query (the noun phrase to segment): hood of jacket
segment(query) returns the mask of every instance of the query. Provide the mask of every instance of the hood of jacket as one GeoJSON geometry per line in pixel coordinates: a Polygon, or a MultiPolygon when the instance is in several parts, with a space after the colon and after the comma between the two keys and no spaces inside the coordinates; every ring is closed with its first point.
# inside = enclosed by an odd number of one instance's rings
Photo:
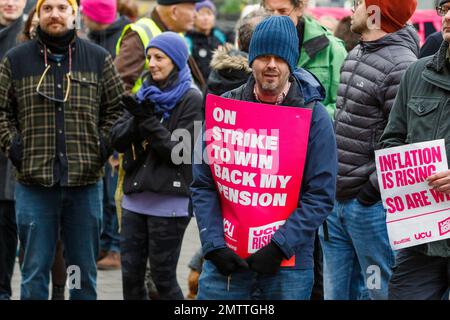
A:
{"type": "Polygon", "coordinates": [[[388,34],[380,39],[373,41],[360,41],[361,46],[365,51],[369,52],[373,52],[385,47],[388,46],[396,45],[405,47],[409,49],[417,56],[419,55],[420,47],[420,40],[414,27],[409,25],[401,29],[396,32],[388,34]]]}
{"type": "Polygon", "coordinates": [[[247,53],[238,50],[230,44],[226,44],[218,48],[214,53],[210,64],[211,68],[211,72],[207,82],[209,92],[215,94],[220,95],[226,92],[234,89],[240,86],[246,82],[251,72],[248,62],[248,57],[247,53]]]}
{"type": "Polygon", "coordinates": [[[301,68],[297,68],[293,74],[294,77],[297,81],[302,91],[304,98],[306,104],[313,101],[322,101],[325,99],[326,95],[325,89],[315,75],[305,69],[301,68]]]}
{"type": "Polygon", "coordinates": [[[248,54],[242,51],[237,50],[235,47],[228,43],[223,46],[219,47],[214,53],[210,64],[211,68],[216,71],[227,70],[242,70],[250,74],[251,70],[248,61],[248,54]]]}

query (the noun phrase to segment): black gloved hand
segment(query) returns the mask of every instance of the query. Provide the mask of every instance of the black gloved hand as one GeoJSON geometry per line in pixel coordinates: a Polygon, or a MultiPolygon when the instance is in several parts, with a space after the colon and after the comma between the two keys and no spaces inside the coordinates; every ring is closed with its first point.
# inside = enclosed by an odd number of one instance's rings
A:
{"type": "Polygon", "coordinates": [[[255,271],[259,274],[275,274],[280,267],[281,261],[286,258],[280,248],[274,242],[270,242],[268,245],[262,248],[255,253],[250,256],[246,260],[251,270],[255,271]]]}
{"type": "Polygon", "coordinates": [[[138,121],[142,119],[146,119],[153,115],[153,103],[145,101],[141,103],[139,103],[133,96],[127,95],[123,95],[121,103],[122,107],[135,117],[138,121]]]}
{"type": "Polygon", "coordinates": [[[21,169],[21,168],[23,156],[23,146],[22,139],[20,134],[16,134],[11,142],[11,144],[7,152],[8,157],[11,161],[11,162],[16,168],[20,173],[21,169]]]}
{"type": "Polygon", "coordinates": [[[381,196],[379,192],[373,186],[370,181],[367,181],[363,186],[359,192],[356,198],[359,203],[365,206],[371,206],[381,200],[381,196]]]}
{"type": "Polygon", "coordinates": [[[234,252],[230,248],[226,247],[209,252],[205,257],[206,260],[210,260],[217,268],[222,275],[227,276],[235,272],[247,270],[249,267],[246,261],[241,258],[234,252]]]}

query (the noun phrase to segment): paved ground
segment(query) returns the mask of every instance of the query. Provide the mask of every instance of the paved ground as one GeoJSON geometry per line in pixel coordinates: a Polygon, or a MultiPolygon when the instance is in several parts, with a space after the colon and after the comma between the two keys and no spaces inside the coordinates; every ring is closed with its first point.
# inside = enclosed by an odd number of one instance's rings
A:
{"type": "MultiPolygon", "coordinates": [[[[189,271],[188,264],[195,251],[199,248],[200,244],[198,233],[198,230],[195,219],[192,219],[186,231],[182,247],[181,254],[177,270],[178,281],[185,296],[187,293],[187,278],[189,271]]],[[[121,273],[120,271],[99,271],[98,276],[97,291],[99,300],[122,300],[123,298],[122,292],[121,273]]],[[[13,299],[19,299],[20,295],[20,271],[18,267],[18,263],[16,263],[12,284],[13,286],[13,299]]]]}

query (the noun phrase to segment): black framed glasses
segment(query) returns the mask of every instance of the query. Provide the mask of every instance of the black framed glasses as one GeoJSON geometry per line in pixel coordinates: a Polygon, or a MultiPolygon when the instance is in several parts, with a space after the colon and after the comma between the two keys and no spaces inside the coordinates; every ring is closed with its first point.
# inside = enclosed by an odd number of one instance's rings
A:
{"type": "Polygon", "coordinates": [[[447,14],[450,9],[450,7],[448,6],[437,6],[436,9],[437,14],[441,17],[443,17],[447,14]]]}
{"type": "Polygon", "coordinates": [[[51,101],[63,103],[67,102],[70,94],[71,80],[71,74],[70,72],[66,74],[67,83],[67,87],[64,99],[60,99],[55,97],[51,97],[45,94],[40,90],[42,85],[42,83],[51,66],[52,65],[47,65],[47,66],[42,75],[40,79],[36,88],[36,92],[41,96],[51,101]]]}

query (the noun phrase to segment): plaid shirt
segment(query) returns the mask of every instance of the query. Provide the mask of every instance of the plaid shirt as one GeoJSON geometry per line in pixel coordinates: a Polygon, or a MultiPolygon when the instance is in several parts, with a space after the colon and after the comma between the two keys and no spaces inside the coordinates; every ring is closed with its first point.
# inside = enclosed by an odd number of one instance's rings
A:
{"type": "MultiPolygon", "coordinates": [[[[36,88],[45,68],[42,45],[36,40],[32,40],[10,51],[0,65],[0,144],[3,151],[7,152],[15,135],[20,134],[22,141],[22,155],[21,170],[17,174],[17,179],[24,184],[36,184],[44,186],[52,186],[56,184],[54,170],[57,154],[57,134],[64,134],[67,169],[67,181],[62,185],[72,187],[96,183],[103,174],[103,161],[101,151],[101,141],[108,145],[110,128],[121,115],[120,101],[123,93],[122,83],[109,54],[104,50],[86,41],[76,38],[72,50],[72,66],[70,94],[67,103],[59,103],[43,97],[37,93],[36,88]],[[56,110],[64,113],[64,131],[56,130],[56,110]]],[[[69,58],[59,62],[48,60],[51,67],[43,79],[40,91],[49,97],[64,98],[68,83],[65,75],[69,69],[69,58]]]]}

